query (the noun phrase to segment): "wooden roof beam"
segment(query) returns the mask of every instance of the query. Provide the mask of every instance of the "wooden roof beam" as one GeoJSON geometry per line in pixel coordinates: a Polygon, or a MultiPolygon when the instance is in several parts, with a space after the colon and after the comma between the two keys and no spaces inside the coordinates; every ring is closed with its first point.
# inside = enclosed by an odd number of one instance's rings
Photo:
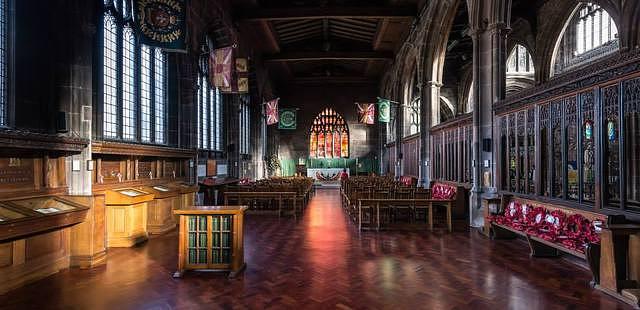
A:
{"type": "Polygon", "coordinates": [[[362,51],[360,52],[285,52],[264,57],[264,60],[270,62],[281,62],[304,61],[329,60],[389,60],[393,59],[393,53],[389,52],[362,51]]]}
{"type": "Polygon", "coordinates": [[[315,19],[338,18],[363,18],[386,19],[410,19],[416,17],[417,11],[415,7],[320,7],[301,8],[264,8],[249,10],[245,10],[239,18],[240,20],[249,21],[269,20],[267,21],[284,20],[315,19]]]}

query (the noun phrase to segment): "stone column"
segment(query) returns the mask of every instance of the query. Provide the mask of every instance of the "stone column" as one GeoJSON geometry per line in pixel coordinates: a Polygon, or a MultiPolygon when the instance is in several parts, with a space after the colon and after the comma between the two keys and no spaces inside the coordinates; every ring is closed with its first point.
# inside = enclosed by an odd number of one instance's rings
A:
{"type": "Polygon", "coordinates": [[[473,40],[473,69],[474,85],[476,94],[473,104],[473,180],[470,203],[470,226],[479,227],[484,223],[481,200],[483,196],[494,194],[496,190],[495,182],[496,168],[496,161],[498,154],[494,148],[495,144],[493,137],[493,120],[494,116],[492,108],[494,103],[504,98],[505,94],[506,56],[506,37],[509,29],[505,23],[493,23],[486,28],[473,30],[471,35],[473,40]],[[483,142],[486,138],[489,143],[490,149],[483,149],[483,142]]]}
{"type": "Polygon", "coordinates": [[[421,107],[420,140],[420,161],[419,165],[420,169],[420,177],[419,184],[428,189],[431,179],[431,168],[433,164],[431,161],[431,153],[430,145],[431,139],[429,130],[440,119],[439,106],[440,87],[443,85],[435,81],[425,81],[421,89],[421,107]]]}

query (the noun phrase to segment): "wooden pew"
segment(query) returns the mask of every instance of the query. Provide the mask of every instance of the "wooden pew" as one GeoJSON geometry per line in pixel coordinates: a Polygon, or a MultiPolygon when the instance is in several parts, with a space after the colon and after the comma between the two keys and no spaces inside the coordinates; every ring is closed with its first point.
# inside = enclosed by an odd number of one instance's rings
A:
{"type": "Polygon", "coordinates": [[[530,247],[530,257],[557,257],[563,252],[585,260],[588,264],[593,276],[593,284],[599,283],[600,249],[599,238],[594,234],[603,223],[607,223],[609,219],[607,215],[573,208],[521,198],[510,195],[503,195],[501,205],[496,215],[489,215],[485,220],[489,227],[490,236],[494,239],[512,239],[520,236],[526,239],[530,247]],[[585,238],[595,240],[580,245],[580,247],[567,245],[576,240],[574,244],[582,243],[585,238]],[[571,222],[572,218],[580,221],[580,230],[575,230],[579,226],[571,222]],[[538,214],[535,209],[543,211],[538,214]],[[582,233],[583,228],[589,231],[582,233]],[[588,227],[593,225],[593,229],[588,227]]]}
{"type": "Polygon", "coordinates": [[[300,206],[300,201],[297,192],[245,192],[224,192],[224,205],[230,205],[234,204],[241,205],[248,205],[252,211],[256,211],[256,206],[263,206],[262,210],[257,211],[264,211],[264,209],[270,209],[272,203],[276,201],[278,216],[280,216],[290,207],[294,217],[297,218],[297,214],[302,212],[302,208],[300,206]]]}
{"type": "MultiPolygon", "coordinates": [[[[421,208],[427,211],[427,224],[430,231],[433,231],[433,209],[434,203],[440,203],[443,201],[430,199],[358,199],[357,220],[359,230],[370,229],[380,230],[382,227],[381,212],[381,208],[392,208],[400,206],[407,207],[415,213],[415,210],[421,208]],[[369,226],[363,226],[363,216],[368,215],[372,219],[368,221],[369,226]],[[375,227],[371,227],[373,223],[375,223],[375,227]],[[368,212],[370,214],[364,214],[368,212]]],[[[450,203],[445,204],[446,214],[447,229],[450,233],[452,230],[451,211],[452,205],[450,203]]]]}

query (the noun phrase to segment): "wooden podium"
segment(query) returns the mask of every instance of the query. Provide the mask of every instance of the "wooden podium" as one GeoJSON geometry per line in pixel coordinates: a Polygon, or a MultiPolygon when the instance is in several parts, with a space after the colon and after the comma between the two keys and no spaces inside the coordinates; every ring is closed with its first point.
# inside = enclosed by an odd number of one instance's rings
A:
{"type": "Polygon", "coordinates": [[[203,270],[230,271],[229,277],[233,278],[245,268],[243,241],[243,215],[248,206],[189,206],[173,212],[180,216],[179,225],[178,269],[173,276],[177,278],[182,276],[185,270],[203,270]]]}

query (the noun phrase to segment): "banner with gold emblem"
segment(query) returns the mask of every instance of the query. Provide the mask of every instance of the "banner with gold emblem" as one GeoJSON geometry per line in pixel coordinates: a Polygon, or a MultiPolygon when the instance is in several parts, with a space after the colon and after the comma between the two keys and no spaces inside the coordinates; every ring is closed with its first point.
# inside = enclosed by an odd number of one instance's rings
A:
{"type": "Polygon", "coordinates": [[[187,0],[135,0],[135,5],[136,23],[141,43],[149,46],[158,47],[170,51],[186,52],[186,19],[187,0]]]}

